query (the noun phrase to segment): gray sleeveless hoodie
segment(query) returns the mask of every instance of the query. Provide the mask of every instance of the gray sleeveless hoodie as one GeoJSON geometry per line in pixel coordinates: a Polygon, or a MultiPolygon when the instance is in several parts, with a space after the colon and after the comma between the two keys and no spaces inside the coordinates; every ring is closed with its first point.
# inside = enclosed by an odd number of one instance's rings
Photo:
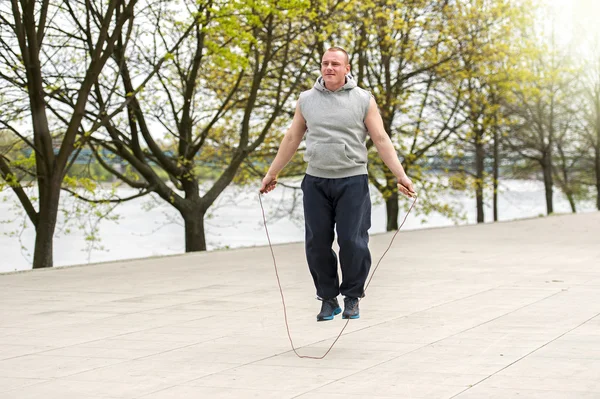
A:
{"type": "Polygon", "coordinates": [[[328,178],[340,178],[358,175],[367,174],[367,150],[365,144],[367,130],[364,123],[369,107],[371,94],[367,91],[358,87],[351,75],[347,75],[345,85],[334,92],[327,89],[324,85],[322,77],[318,79],[312,89],[301,93],[299,99],[299,107],[307,125],[306,138],[306,151],[304,158],[308,165],[306,173],[315,177],[328,178]]]}

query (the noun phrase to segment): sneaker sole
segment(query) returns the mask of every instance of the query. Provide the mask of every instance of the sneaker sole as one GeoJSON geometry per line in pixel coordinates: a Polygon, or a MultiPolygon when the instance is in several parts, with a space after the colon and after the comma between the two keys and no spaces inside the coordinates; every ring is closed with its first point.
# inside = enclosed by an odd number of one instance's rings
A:
{"type": "Polygon", "coordinates": [[[359,319],[360,317],[360,315],[350,316],[343,315],[342,318],[343,319],[359,319]]]}
{"type": "Polygon", "coordinates": [[[317,317],[317,321],[329,321],[334,319],[334,316],[339,314],[342,312],[341,308],[338,308],[334,310],[332,315],[330,316],[326,316],[321,318],[317,317]]]}

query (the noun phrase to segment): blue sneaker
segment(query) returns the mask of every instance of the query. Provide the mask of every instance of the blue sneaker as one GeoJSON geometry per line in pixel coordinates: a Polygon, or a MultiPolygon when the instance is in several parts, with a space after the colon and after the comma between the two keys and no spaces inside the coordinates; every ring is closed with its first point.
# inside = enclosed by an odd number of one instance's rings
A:
{"type": "Polygon", "coordinates": [[[360,317],[359,308],[359,299],[351,297],[345,297],[344,300],[345,307],[342,316],[343,319],[357,319],[360,317]]]}
{"type": "Polygon", "coordinates": [[[337,298],[331,299],[323,299],[320,313],[317,316],[317,321],[324,321],[333,320],[335,315],[340,314],[342,310],[341,309],[338,303],[337,298]]]}

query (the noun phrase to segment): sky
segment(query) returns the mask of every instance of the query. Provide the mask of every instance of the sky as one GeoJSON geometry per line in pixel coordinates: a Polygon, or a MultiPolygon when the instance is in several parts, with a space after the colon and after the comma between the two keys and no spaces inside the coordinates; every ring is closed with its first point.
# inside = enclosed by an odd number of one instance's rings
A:
{"type": "Polygon", "coordinates": [[[600,0],[541,0],[541,2],[546,4],[549,9],[548,22],[554,21],[557,42],[561,45],[572,47],[579,47],[585,54],[589,49],[594,39],[600,38],[600,25],[597,18],[600,13],[600,0]]]}

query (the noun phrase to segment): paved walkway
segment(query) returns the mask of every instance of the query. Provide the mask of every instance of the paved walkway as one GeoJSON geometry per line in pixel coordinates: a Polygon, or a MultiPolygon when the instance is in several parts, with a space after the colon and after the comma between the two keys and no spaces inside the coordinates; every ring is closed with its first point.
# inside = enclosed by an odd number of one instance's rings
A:
{"type": "MultiPolygon", "coordinates": [[[[64,399],[133,398],[156,399],[178,398],[259,398],[348,399],[359,398],[457,398],[461,399],[522,398],[600,398],[600,212],[487,225],[402,232],[381,265],[361,305],[361,319],[353,321],[325,360],[298,359],[291,351],[283,322],[282,308],[268,248],[264,247],[0,275],[0,398],[57,398],[64,399]]],[[[275,246],[294,339],[302,354],[321,355],[343,325],[342,319],[318,324],[314,319],[319,307],[305,263],[302,243],[275,246]]],[[[387,247],[391,234],[372,237],[372,250],[375,261],[387,247]]]]}

